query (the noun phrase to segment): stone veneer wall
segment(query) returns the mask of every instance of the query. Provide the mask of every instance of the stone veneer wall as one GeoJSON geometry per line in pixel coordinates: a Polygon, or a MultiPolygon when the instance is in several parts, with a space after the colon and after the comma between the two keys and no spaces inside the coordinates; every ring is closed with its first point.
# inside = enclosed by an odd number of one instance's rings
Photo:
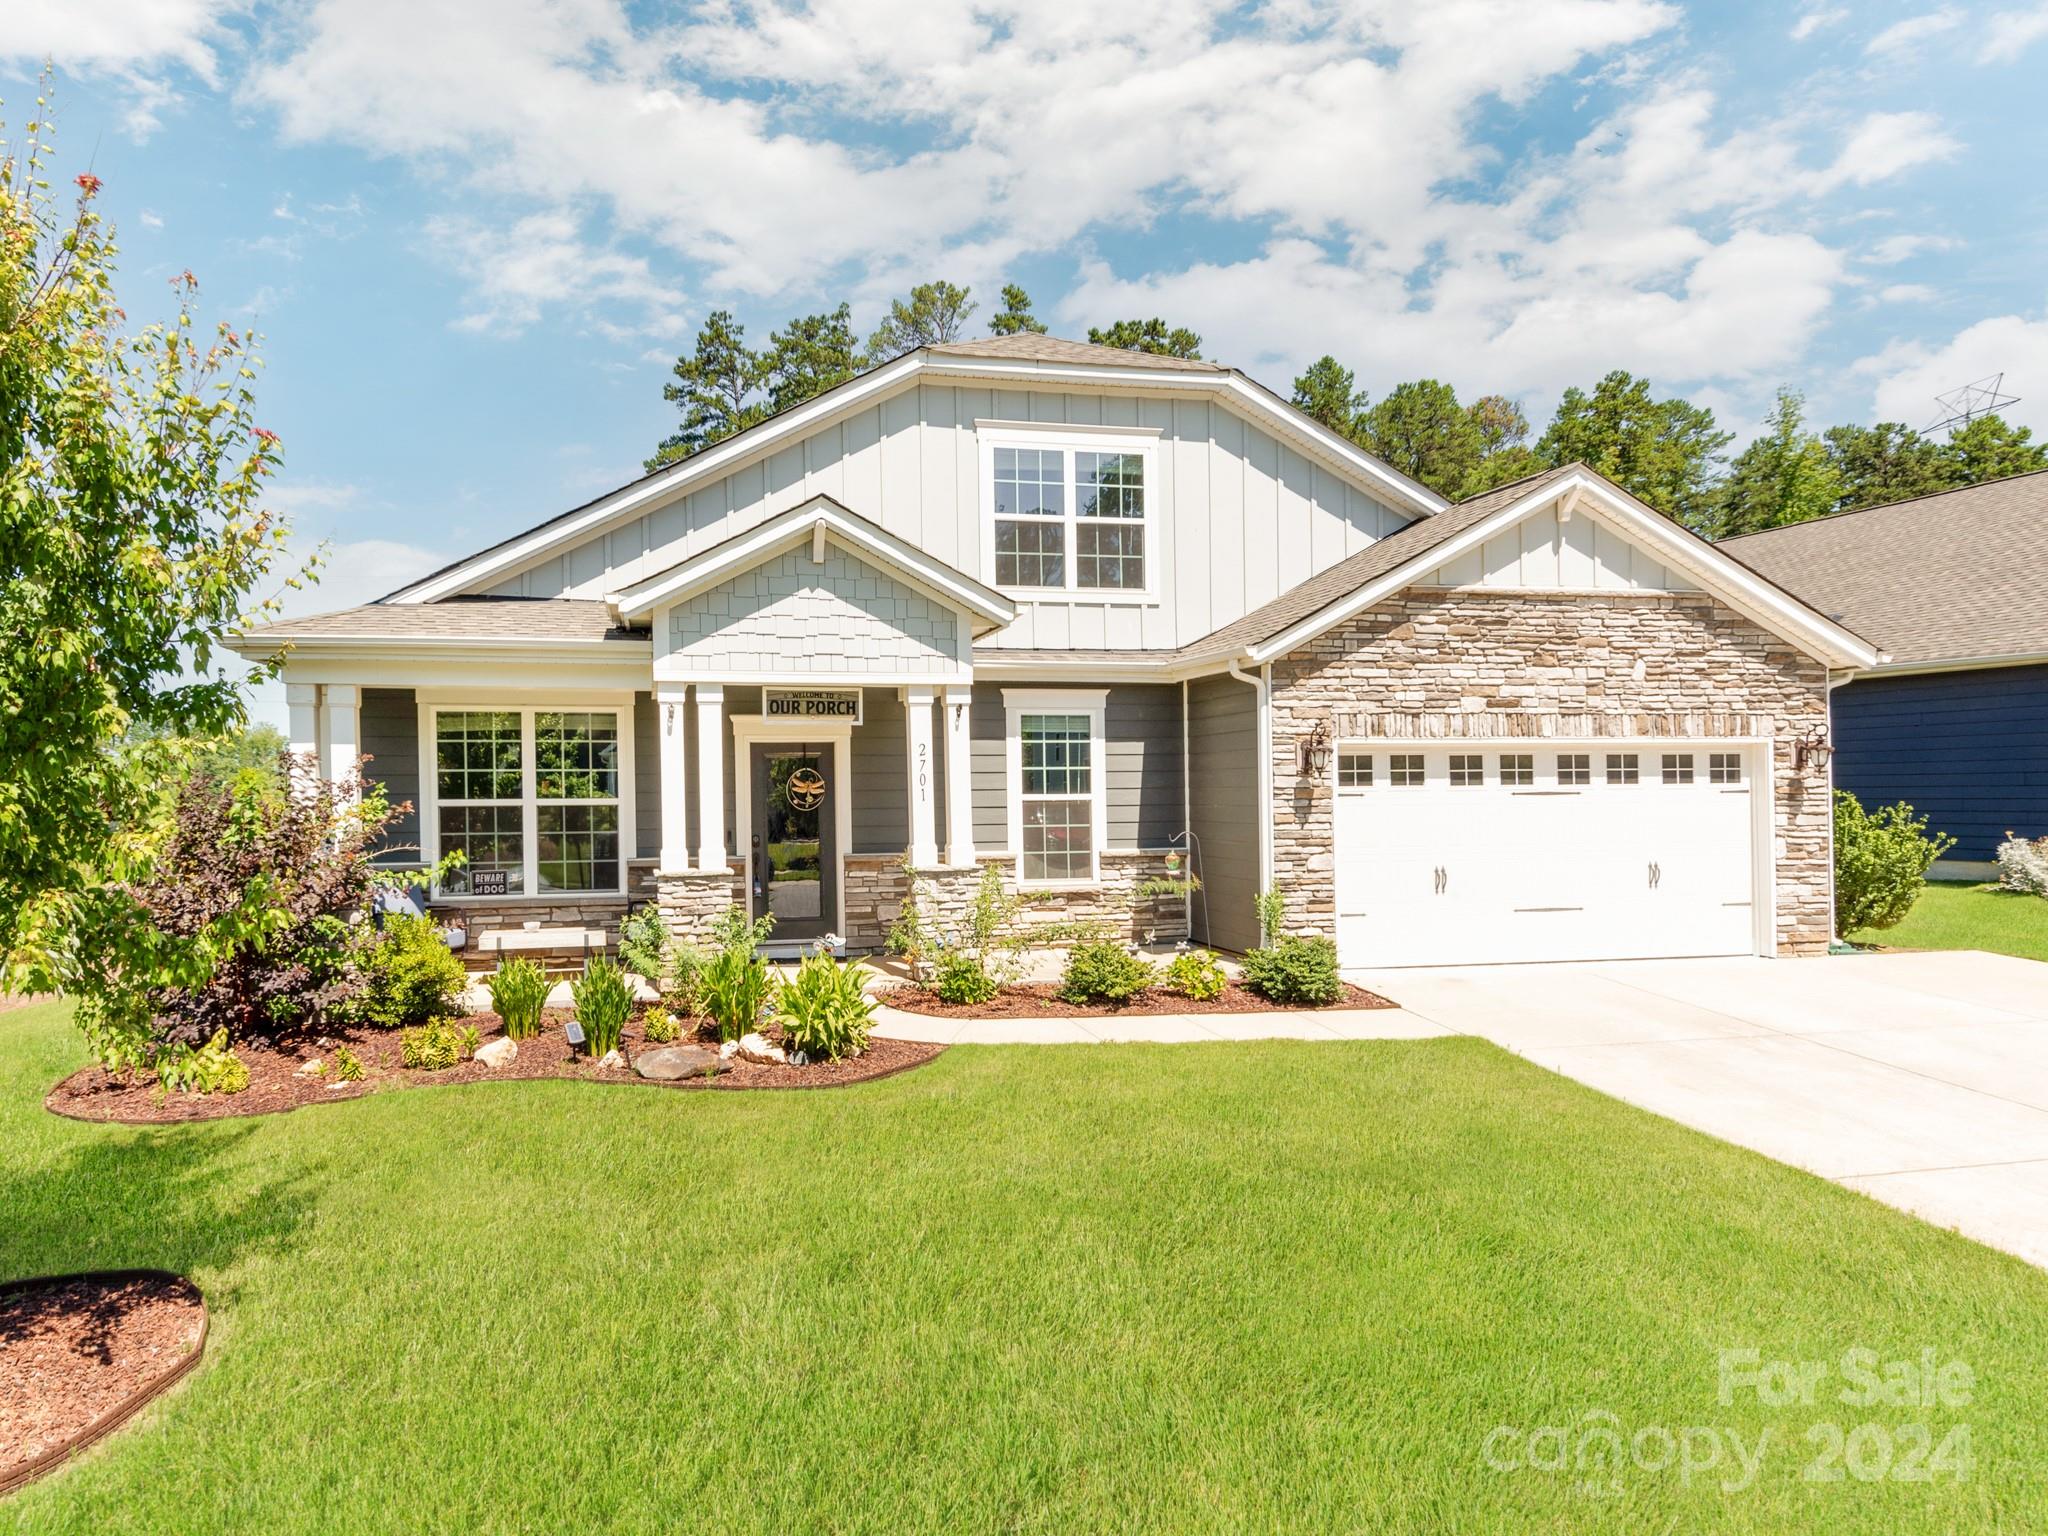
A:
{"type": "Polygon", "coordinates": [[[429,911],[439,923],[463,925],[469,938],[463,957],[471,964],[489,966],[496,964],[497,955],[481,953],[476,940],[485,933],[517,929],[527,922],[538,922],[549,928],[579,927],[603,929],[615,951],[621,924],[631,906],[655,897],[655,860],[645,859],[629,861],[626,896],[601,896],[512,898],[467,904],[445,903],[432,906],[429,911]]]}
{"type": "MultiPolygon", "coordinates": [[[[1178,896],[1134,896],[1139,881],[1168,877],[1165,852],[1105,851],[1101,856],[1101,883],[1088,889],[1039,892],[1031,895],[1019,917],[1025,928],[1075,922],[1103,922],[1131,940],[1174,942],[1187,936],[1185,901],[1178,896]]],[[[865,855],[846,858],[844,931],[849,950],[872,951],[886,947],[888,931],[900,914],[908,891],[900,857],[865,855]]],[[[1013,861],[999,856],[979,860],[976,868],[936,868],[917,871],[919,879],[929,882],[940,927],[951,928],[962,923],[980,881],[979,866],[993,864],[1007,869],[1013,861]]]]}
{"type": "Polygon", "coordinates": [[[733,859],[724,875],[689,872],[664,873],[656,878],[656,898],[672,934],[682,942],[701,945],[708,940],[711,921],[728,907],[745,903],[744,863],[733,859]]]}
{"type": "Polygon", "coordinates": [[[1832,932],[1831,811],[1827,775],[1793,770],[1796,737],[1828,720],[1825,666],[1704,594],[1642,595],[1409,589],[1273,663],[1274,866],[1295,926],[1333,934],[1335,916],[1330,788],[1304,780],[1297,771],[1298,742],[1326,719],[1340,739],[1445,740],[1506,737],[1708,738],[1718,735],[1765,735],[1774,739],[1777,946],[1781,954],[1824,953],[1832,932]]]}

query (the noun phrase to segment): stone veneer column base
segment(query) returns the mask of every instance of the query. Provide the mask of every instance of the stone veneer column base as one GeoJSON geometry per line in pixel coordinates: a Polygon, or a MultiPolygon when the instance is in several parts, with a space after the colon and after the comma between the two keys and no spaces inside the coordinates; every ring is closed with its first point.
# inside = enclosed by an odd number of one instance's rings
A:
{"type": "Polygon", "coordinates": [[[655,875],[656,900],[672,934],[680,943],[701,944],[707,941],[712,920],[725,909],[744,900],[740,870],[729,869],[725,873],[689,871],[659,872],[655,875]]]}

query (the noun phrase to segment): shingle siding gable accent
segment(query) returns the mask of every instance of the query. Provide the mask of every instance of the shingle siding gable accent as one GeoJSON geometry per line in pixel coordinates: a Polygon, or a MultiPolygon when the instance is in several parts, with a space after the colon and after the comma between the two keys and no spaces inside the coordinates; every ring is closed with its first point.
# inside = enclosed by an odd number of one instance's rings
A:
{"type": "Polygon", "coordinates": [[[1294,926],[1335,934],[1334,849],[1329,788],[1304,780],[1297,767],[1297,743],[1325,720],[1341,739],[1380,736],[1435,739],[1512,735],[1698,737],[1767,732],[1774,740],[1777,946],[1780,954],[1824,953],[1832,931],[1831,814],[1826,776],[1793,769],[1793,742],[1829,717],[1825,667],[1703,593],[1676,596],[1411,591],[1359,614],[1273,664],[1274,869],[1294,926]]]}
{"type": "Polygon", "coordinates": [[[952,609],[839,548],[828,545],[823,563],[812,561],[808,547],[790,550],[668,610],[669,653],[744,672],[788,671],[799,676],[863,673],[884,670],[936,676],[956,673],[963,663],[960,621],[952,609]]]}

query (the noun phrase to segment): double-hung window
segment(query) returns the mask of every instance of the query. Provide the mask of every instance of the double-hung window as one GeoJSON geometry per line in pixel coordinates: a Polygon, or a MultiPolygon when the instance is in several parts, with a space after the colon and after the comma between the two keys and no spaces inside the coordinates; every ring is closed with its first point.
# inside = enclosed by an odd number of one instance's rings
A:
{"type": "Polygon", "coordinates": [[[996,431],[987,438],[986,455],[990,531],[988,549],[995,586],[1030,593],[1091,593],[1128,599],[1145,597],[1151,587],[1153,507],[1157,493],[1155,442],[1149,437],[1059,435],[1027,431],[1010,437],[996,431]]]}
{"type": "Polygon", "coordinates": [[[430,858],[460,850],[465,862],[445,875],[437,893],[452,897],[521,896],[618,892],[624,889],[625,860],[623,787],[628,777],[623,710],[585,710],[429,708],[433,760],[430,858]]]}
{"type": "Polygon", "coordinates": [[[1084,884],[1097,880],[1104,819],[1103,741],[1105,710],[1103,690],[1005,690],[1010,741],[1011,831],[1022,885],[1084,884]]]}

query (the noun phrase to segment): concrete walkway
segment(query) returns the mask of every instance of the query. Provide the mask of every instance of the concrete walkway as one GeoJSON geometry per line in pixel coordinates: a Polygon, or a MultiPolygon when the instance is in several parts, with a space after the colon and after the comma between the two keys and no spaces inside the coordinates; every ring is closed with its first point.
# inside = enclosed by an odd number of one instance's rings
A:
{"type": "Polygon", "coordinates": [[[925,1015],[877,1005],[872,1032],[890,1038],[948,1044],[1067,1044],[1151,1042],[1172,1043],[1289,1039],[1320,1040],[1416,1039],[1451,1034],[1451,1029],[1403,1009],[1140,1015],[1051,1020],[965,1020],[925,1015]]]}
{"type": "Polygon", "coordinates": [[[1476,1034],[1618,1098],[1831,1179],[2048,1267],[2048,964],[1975,952],[1929,952],[1789,961],[1738,959],[1395,971],[1353,974],[1348,978],[1402,1002],[1405,1010],[1453,1032],[1476,1034]]]}

